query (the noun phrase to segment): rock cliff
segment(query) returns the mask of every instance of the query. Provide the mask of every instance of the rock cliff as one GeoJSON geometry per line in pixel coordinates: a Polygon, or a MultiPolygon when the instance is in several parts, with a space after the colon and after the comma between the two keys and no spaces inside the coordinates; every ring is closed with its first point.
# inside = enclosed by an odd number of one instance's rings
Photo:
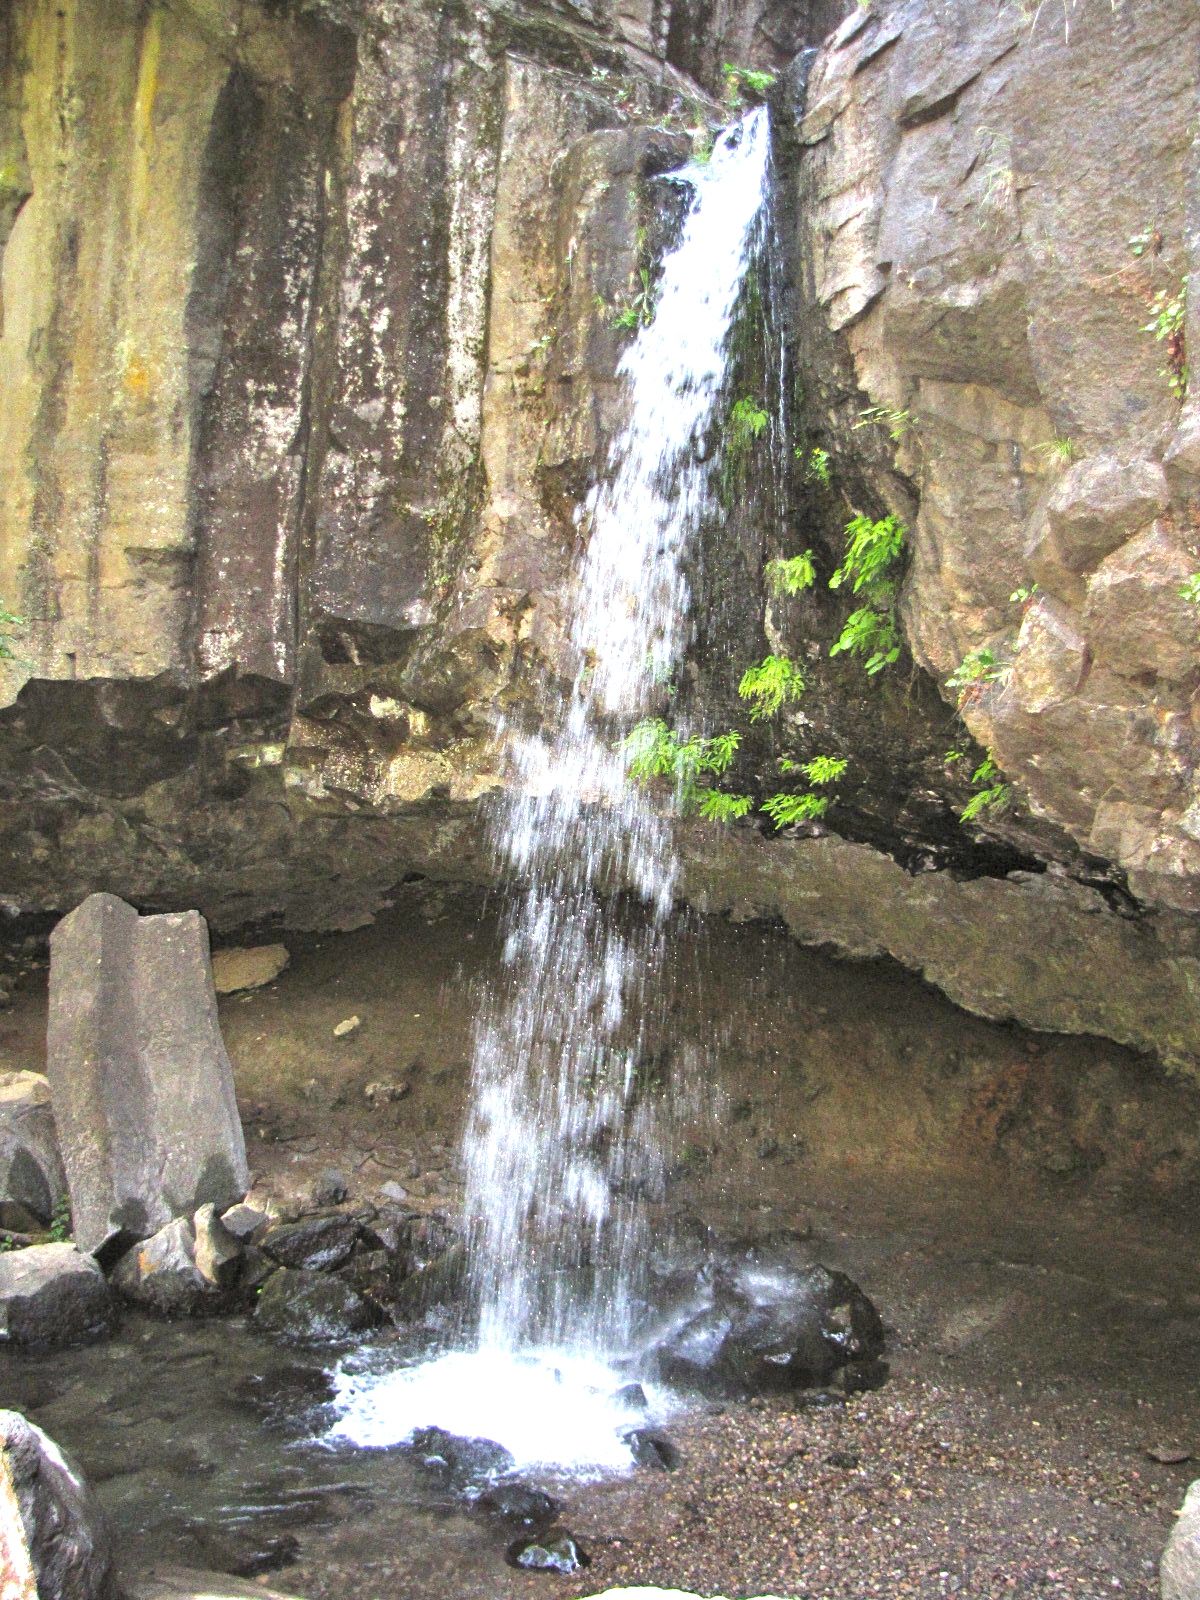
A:
{"type": "Polygon", "coordinates": [[[670,188],[658,181],[721,123],[724,63],[774,69],[780,200],[777,320],[793,402],[781,498],[771,518],[705,534],[722,599],[700,631],[692,678],[720,707],[733,670],[778,642],[812,661],[810,700],[792,732],[826,732],[855,762],[832,832],[769,841],[747,827],[689,845],[688,895],[738,915],[783,915],[799,937],[914,965],[970,1008],[1047,1027],[1102,1032],[1188,1065],[1200,1054],[1200,832],[1194,793],[1199,612],[1178,591],[1197,567],[1200,423],[1184,372],[1200,231],[1196,122],[1200,21],[1189,1],[876,0],[867,7],[826,0],[499,0],[471,7],[414,0],[327,0],[308,6],[210,0],[17,0],[0,24],[0,394],[0,596],[22,620],[0,683],[0,887],[11,912],[62,911],[101,888],[155,910],[198,905],[216,925],[348,926],[369,917],[407,873],[488,879],[478,802],[504,779],[496,716],[535,717],[562,669],[578,507],[620,414],[616,367],[628,333],[614,326],[671,232],[670,188]],[[899,515],[909,528],[901,663],[876,681],[827,651],[847,606],[824,587],[785,606],[762,593],[761,560],[812,543],[827,577],[850,509],[899,515]],[[956,817],[971,789],[945,751],[991,749],[1014,803],[965,831],[956,817]],[[961,704],[945,680],[980,649],[996,664],[961,704]],[[794,449],[829,451],[833,489],[805,484],[794,449]],[[1169,300],[1181,307],[1166,341],[1143,330],[1169,300]]]}

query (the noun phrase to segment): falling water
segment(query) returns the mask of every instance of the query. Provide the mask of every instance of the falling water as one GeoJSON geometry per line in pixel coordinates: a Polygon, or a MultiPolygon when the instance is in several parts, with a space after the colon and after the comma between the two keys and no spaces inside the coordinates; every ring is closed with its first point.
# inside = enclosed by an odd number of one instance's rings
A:
{"type": "MultiPolygon", "coordinates": [[[[612,445],[607,471],[579,513],[586,545],[570,639],[579,666],[549,731],[511,738],[513,782],[495,823],[494,840],[502,869],[522,886],[508,914],[501,980],[482,1006],[475,1033],[471,1110],[464,1136],[469,1279],[478,1322],[473,1343],[491,1376],[483,1386],[505,1388],[495,1363],[521,1352],[552,1348],[557,1378],[572,1358],[588,1367],[625,1349],[647,1249],[645,1199],[661,1178],[674,1085],[647,1087],[644,1072],[677,870],[669,819],[629,780],[620,735],[647,708],[682,658],[689,632],[685,555],[705,505],[708,475],[700,449],[722,389],[730,328],[767,187],[769,129],[766,110],[757,110],[719,137],[709,163],[684,169],[692,197],[677,243],[664,260],[653,322],[639,330],[618,368],[628,393],[627,422],[612,445]],[[615,889],[632,890],[644,908],[623,922],[605,898],[615,889]]],[[[396,1437],[401,1417],[383,1413],[375,1394],[356,1436],[377,1443],[379,1425],[396,1437]]]]}

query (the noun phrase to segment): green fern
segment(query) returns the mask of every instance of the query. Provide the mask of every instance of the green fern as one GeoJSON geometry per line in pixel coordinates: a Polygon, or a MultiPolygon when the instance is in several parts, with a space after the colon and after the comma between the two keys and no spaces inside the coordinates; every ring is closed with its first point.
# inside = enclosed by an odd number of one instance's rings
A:
{"type": "Polygon", "coordinates": [[[867,675],[875,675],[899,659],[900,644],[893,613],[868,606],[854,611],[847,619],[838,638],[830,648],[831,657],[844,653],[861,658],[867,675]]]}
{"type": "Polygon", "coordinates": [[[890,598],[891,585],[886,576],[887,571],[902,553],[908,535],[904,525],[893,515],[877,520],[859,515],[846,525],[846,549],[843,561],[830,580],[830,588],[837,588],[850,579],[853,594],[865,590],[872,591],[872,599],[890,598]],[[888,587],[885,593],[880,587],[886,583],[888,587]]]}
{"type": "Polygon", "coordinates": [[[730,794],[714,789],[707,789],[700,796],[698,809],[701,816],[707,820],[723,823],[727,823],[746,816],[752,808],[753,802],[751,796],[738,794],[730,794]]]}
{"type": "Polygon", "coordinates": [[[787,793],[778,793],[767,798],[759,808],[773,820],[777,829],[803,821],[816,820],[824,816],[830,803],[829,798],[808,793],[793,794],[787,793]]]}
{"type": "Polygon", "coordinates": [[[776,714],[785,704],[799,699],[805,690],[805,678],[799,666],[786,656],[769,655],[757,665],[746,670],[738,685],[738,695],[750,703],[750,718],[752,722],[764,720],[776,714]]]}
{"type": "Polygon", "coordinates": [[[773,559],[765,564],[764,573],[771,592],[778,597],[795,595],[814,586],[816,575],[813,552],[809,549],[793,557],[773,559]]]}

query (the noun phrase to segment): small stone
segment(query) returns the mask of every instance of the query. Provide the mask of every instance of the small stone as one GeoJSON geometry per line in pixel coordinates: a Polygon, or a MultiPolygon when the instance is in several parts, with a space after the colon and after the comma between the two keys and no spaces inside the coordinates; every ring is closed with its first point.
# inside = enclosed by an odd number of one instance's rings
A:
{"type": "Polygon", "coordinates": [[[311,1203],[316,1209],[337,1205],[347,1200],[349,1191],[347,1179],[341,1171],[330,1168],[322,1172],[313,1186],[311,1193],[311,1203]]]}
{"type": "Polygon", "coordinates": [[[642,1384],[635,1381],[625,1385],[614,1393],[612,1397],[614,1404],[624,1410],[633,1410],[644,1412],[648,1409],[648,1401],[642,1384]]]}
{"type": "Polygon", "coordinates": [[[480,1496],[477,1505],[505,1519],[529,1527],[539,1527],[550,1523],[561,1508],[561,1503],[544,1491],[518,1482],[500,1484],[480,1496]]]}
{"type": "Polygon", "coordinates": [[[356,1014],[343,1020],[334,1026],[333,1035],[337,1038],[343,1038],[355,1032],[361,1025],[361,1018],[356,1014]]]}
{"type": "Polygon", "coordinates": [[[274,981],[290,963],[290,953],[281,943],[262,946],[219,950],[212,955],[212,971],[216,994],[223,995],[257,989],[274,981]]]}
{"type": "Polygon", "coordinates": [[[1145,1453],[1149,1459],[1160,1464],[1176,1465],[1186,1463],[1192,1459],[1192,1452],[1188,1449],[1174,1444],[1157,1444],[1146,1447],[1145,1453]]]}
{"type": "Polygon", "coordinates": [[[533,1539],[521,1538],[510,1545],[505,1557],[510,1565],[524,1570],[557,1572],[562,1575],[570,1575],[590,1565],[590,1559],[571,1533],[556,1527],[533,1539]]]}
{"type": "Polygon", "coordinates": [[[402,1203],[408,1199],[408,1190],[395,1181],[389,1180],[381,1186],[380,1193],[385,1199],[397,1203],[402,1203]]]}
{"type": "Polygon", "coordinates": [[[674,1471],[679,1464],[679,1452],[665,1434],[653,1429],[638,1428],[626,1432],[622,1437],[630,1448],[634,1461],[637,1465],[663,1471],[674,1471]]]}
{"type": "Polygon", "coordinates": [[[376,1081],[367,1085],[363,1091],[365,1099],[373,1106],[397,1103],[406,1097],[411,1091],[411,1085],[406,1081],[376,1081]]]}

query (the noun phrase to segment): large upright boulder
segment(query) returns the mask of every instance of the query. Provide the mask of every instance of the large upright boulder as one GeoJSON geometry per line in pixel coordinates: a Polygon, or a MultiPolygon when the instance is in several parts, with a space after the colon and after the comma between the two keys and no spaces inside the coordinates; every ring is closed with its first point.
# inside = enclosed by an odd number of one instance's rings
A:
{"type": "Polygon", "coordinates": [[[0,1411],[0,1580],[0,1594],[13,1600],[117,1600],[118,1590],[113,1570],[110,1537],[100,1512],[84,1482],[45,1433],[15,1411],[0,1411]]]}
{"type": "Polygon", "coordinates": [[[197,912],[143,917],[116,896],[95,893],[59,923],[52,935],[47,1066],[77,1243],[105,1258],[208,1202],[223,1210],[243,1196],[250,1182],[231,1068],[218,1027],[206,923],[197,912]]]}

